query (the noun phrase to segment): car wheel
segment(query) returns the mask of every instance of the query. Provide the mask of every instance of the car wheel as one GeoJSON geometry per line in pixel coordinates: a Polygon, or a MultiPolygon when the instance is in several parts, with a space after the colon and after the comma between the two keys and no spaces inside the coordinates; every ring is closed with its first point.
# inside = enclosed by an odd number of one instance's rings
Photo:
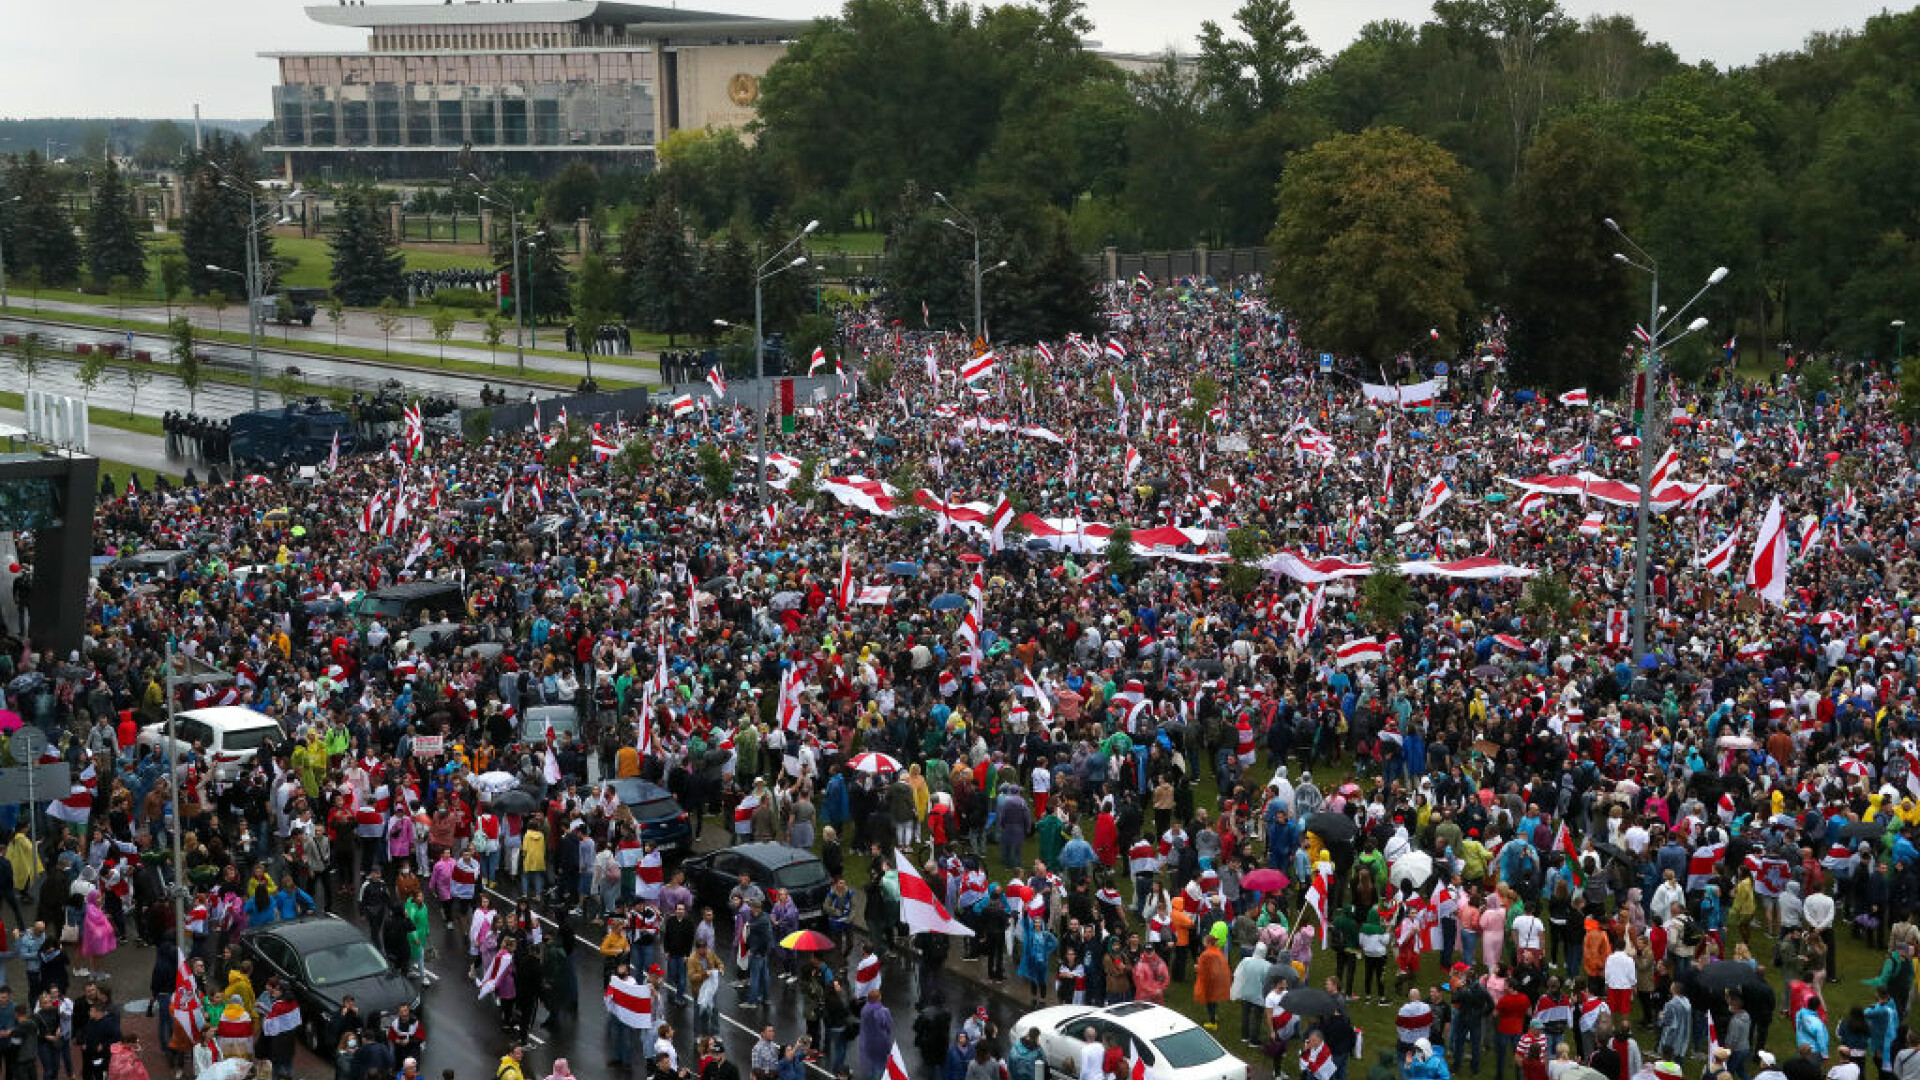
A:
{"type": "Polygon", "coordinates": [[[320,1017],[316,1016],[307,1020],[303,1027],[306,1040],[310,1048],[318,1055],[324,1058],[328,1057],[337,1048],[323,1047],[326,1030],[320,1017]]]}

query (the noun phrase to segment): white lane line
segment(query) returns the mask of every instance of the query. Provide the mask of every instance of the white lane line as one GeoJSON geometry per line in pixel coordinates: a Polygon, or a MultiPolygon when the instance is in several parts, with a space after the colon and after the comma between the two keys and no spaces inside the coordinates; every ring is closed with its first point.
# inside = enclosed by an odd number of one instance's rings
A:
{"type": "MultiPolygon", "coordinates": [[[[741,1033],[757,1040],[759,1036],[759,1031],[741,1023],[729,1014],[716,1012],[717,1017],[741,1033]]],[[[519,898],[512,898],[489,885],[480,887],[501,902],[516,906],[519,898]]],[[[809,1061],[806,1067],[814,1074],[832,1080],[833,1074],[820,1065],[809,1061]]],[[[575,941],[597,953],[600,944],[575,933],[575,941]]],[[[538,921],[557,928],[557,922],[536,911],[533,916],[538,921]]],[[[537,1045],[544,1045],[544,1041],[529,1033],[528,1038],[537,1045]]],[[[813,1048],[824,1052],[824,1047],[813,1048]]],[[[708,977],[722,977],[716,974],[708,977]]]]}

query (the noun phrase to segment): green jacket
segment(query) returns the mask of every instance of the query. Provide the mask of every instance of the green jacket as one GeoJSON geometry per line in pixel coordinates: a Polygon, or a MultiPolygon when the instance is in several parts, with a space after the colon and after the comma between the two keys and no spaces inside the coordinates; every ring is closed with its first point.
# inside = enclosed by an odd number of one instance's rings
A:
{"type": "Polygon", "coordinates": [[[1062,838],[1065,826],[1057,814],[1051,812],[1041,817],[1036,829],[1039,839],[1039,858],[1052,870],[1065,843],[1062,838]]]}

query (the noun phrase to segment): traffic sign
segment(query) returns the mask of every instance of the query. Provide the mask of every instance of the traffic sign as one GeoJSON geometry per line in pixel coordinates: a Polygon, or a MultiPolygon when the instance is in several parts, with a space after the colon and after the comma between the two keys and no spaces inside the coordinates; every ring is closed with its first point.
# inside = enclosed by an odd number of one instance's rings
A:
{"type": "Polygon", "coordinates": [[[73,775],[68,764],[63,761],[54,764],[0,768],[0,803],[43,802],[67,796],[73,788],[73,775]]]}
{"type": "Polygon", "coordinates": [[[1433,365],[1433,374],[1437,376],[1444,376],[1448,374],[1449,370],[1449,366],[1445,361],[1437,362],[1433,365]]]}
{"type": "Polygon", "coordinates": [[[1450,424],[1452,417],[1451,409],[1437,409],[1434,413],[1434,417],[1437,423],[1444,426],[1450,424]]]}
{"type": "Polygon", "coordinates": [[[1435,390],[1443,391],[1447,390],[1449,386],[1449,376],[1443,375],[1436,375],[1433,380],[1435,390]]]}
{"type": "Polygon", "coordinates": [[[1324,352],[1319,355],[1319,365],[1321,373],[1331,373],[1333,369],[1333,354],[1324,352]]]}
{"type": "Polygon", "coordinates": [[[35,726],[25,726],[14,733],[9,740],[7,746],[15,762],[23,765],[35,763],[48,746],[48,740],[43,730],[35,726]]]}

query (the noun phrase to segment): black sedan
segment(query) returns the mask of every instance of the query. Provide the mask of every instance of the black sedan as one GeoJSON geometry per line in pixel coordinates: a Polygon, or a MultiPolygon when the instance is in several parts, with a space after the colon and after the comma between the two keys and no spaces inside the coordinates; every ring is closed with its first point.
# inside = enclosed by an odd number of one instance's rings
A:
{"type": "Polygon", "coordinates": [[[421,994],[357,926],[334,915],[313,915],[248,929],[240,938],[243,953],[254,960],[256,985],[263,983],[266,974],[278,975],[293,991],[300,1007],[308,1044],[324,1056],[332,1052],[323,1037],[339,1013],[343,997],[352,994],[363,1018],[391,1016],[403,1003],[411,1006],[417,1016],[421,1010],[421,994]]]}
{"type": "Polygon", "coordinates": [[[742,872],[765,892],[777,889],[790,892],[804,922],[822,921],[824,900],[831,886],[831,881],[821,861],[809,852],[773,842],[758,842],[731,847],[690,858],[683,865],[689,886],[703,904],[713,907],[717,914],[729,911],[727,901],[742,872]]]}
{"type": "Polygon", "coordinates": [[[666,789],[643,780],[625,778],[610,781],[616,795],[631,812],[640,827],[642,840],[653,843],[663,854],[688,851],[692,846],[692,833],[689,815],[666,789]]]}

